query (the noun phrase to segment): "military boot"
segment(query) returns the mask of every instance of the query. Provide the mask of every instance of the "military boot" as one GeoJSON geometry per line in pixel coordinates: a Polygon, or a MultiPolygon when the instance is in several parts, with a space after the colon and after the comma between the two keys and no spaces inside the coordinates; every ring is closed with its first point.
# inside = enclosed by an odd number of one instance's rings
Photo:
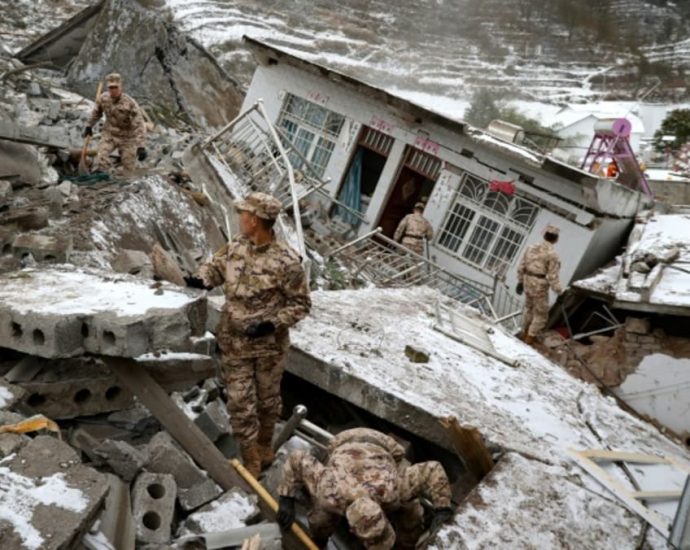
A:
{"type": "Polygon", "coordinates": [[[527,334],[526,333],[523,339],[524,343],[525,343],[531,346],[532,345],[535,343],[535,337],[531,335],[527,334]]]}
{"type": "Polygon", "coordinates": [[[272,464],[275,458],[275,454],[272,447],[273,427],[268,428],[261,426],[258,437],[258,451],[262,470],[272,464]]]}
{"type": "Polygon", "coordinates": [[[259,455],[259,450],[256,442],[253,441],[241,444],[241,454],[244,467],[251,473],[253,477],[258,479],[261,471],[261,463],[259,455]]]}

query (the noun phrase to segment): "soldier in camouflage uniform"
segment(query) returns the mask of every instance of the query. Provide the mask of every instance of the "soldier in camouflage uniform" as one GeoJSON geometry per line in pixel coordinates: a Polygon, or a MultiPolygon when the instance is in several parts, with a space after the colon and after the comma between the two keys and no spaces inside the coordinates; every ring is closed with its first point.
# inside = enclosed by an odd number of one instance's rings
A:
{"type": "Polygon", "coordinates": [[[367,549],[384,550],[392,548],[394,544],[401,548],[413,548],[423,530],[424,511],[419,497],[427,497],[434,507],[435,513],[431,528],[437,528],[452,515],[450,484],[441,464],[433,461],[412,465],[404,459],[404,449],[392,438],[377,431],[365,428],[356,428],[340,432],[329,444],[329,458],[325,466],[311,455],[301,451],[291,452],[284,466],[278,491],[280,498],[278,521],[284,529],[289,528],[295,517],[294,497],[300,488],[305,487],[312,499],[312,508],[308,516],[311,533],[317,544],[324,545],[344,515],[352,531],[367,549]]]}
{"type": "Polygon", "coordinates": [[[527,248],[518,267],[518,284],[516,290],[518,294],[525,293],[525,301],[523,313],[523,327],[522,338],[527,344],[532,344],[545,326],[548,318],[549,306],[549,287],[560,296],[563,291],[559,281],[560,259],[554,248],[554,244],[559,240],[559,228],[549,224],[544,231],[544,242],[532,245],[527,248]]]}
{"type": "Polygon", "coordinates": [[[281,204],[275,197],[262,193],[252,193],[245,200],[234,203],[240,214],[240,235],[216,253],[210,261],[199,268],[197,276],[186,279],[190,286],[209,289],[222,284],[226,298],[216,335],[222,354],[222,364],[228,395],[228,406],[233,434],[240,444],[243,461],[250,472],[258,477],[262,466],[266,466],[273,461],[272,439],[275,425],[281,411],[280,384],[289,346],[289,328],[307,315],[311,307],[308,284],[298,254],[286,244],[276,240],[272,227],[281,209],[281,204]]]}
{"type": "Polygon", "coordinates": [[[424,240],[430,241],[433,236],[433,229],[431,225],[423,216],[424,204],[420,202],[415,205],[413,213],[409,214],[402,219],[397,228],[394,234],[394,240],[401,243],[410,250],[420,255],[424,255],[424,240]]]}
{"type": "Polygon", "coordinates": [[[108,91],[100,96],[83,133],[84,137],[92,135],[94,126],[105,113],[105,121],[101,135],[94,170],[110,170],[110,154],[118,148],[121,158],[122,168],[125,175],[131,174],[135,167],[136,160],[143,161],[146,157],[145,141],[146,137],[146,123],[140,107],[134,99],[122,91],[122,80],[119,74],[113,73],[106,76],[108,91]]]}

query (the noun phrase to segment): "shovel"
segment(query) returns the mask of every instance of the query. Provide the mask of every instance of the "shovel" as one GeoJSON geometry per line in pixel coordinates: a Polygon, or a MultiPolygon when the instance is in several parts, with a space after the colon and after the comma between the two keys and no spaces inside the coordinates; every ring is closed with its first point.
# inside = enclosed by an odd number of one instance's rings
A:
{"type": "MultiPolygon", "coordinates": [[[[89,174],[89,169],[86,163],[86,158],[88,150],[92,137],[92,135],[88,135],[85,139],[84,145],[82,149],[79,163],[78,170],[79,175],[85,175],[89,174]]],[[[102,80],[98,85],[96,95],[96,103],[101,95],[102,89],[102,80]]]]}

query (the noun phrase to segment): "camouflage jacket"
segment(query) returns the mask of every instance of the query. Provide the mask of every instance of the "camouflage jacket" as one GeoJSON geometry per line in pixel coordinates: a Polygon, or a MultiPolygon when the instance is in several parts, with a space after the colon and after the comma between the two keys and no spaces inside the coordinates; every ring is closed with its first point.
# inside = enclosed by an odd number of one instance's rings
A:
{"type": "Polygon", "coordinates": [[[545,241],[540,243],[529,246],[524,253],[518,268],[518,281],[524,284],[526,289],[530,287],[546,285],[559,295],[562,291],[559,278],[560,266],[560,261],[559,257],[551,243],[545,241]]]}
{"type": "Polygon", "coordinates": [[[289,345],[288,328],[306,316],[312,306],[306,278],[298,254],[286,244],[274,240],[258,248],[247,238],[240,235],[218,251],[209,262],[199,268],[198,274],[207,286],[214,287],[223,284],[226,299],[217,331],[218,344],[223,352],[238,357],[263,357],[286,352],[289,345]],[[272,321],[276,327],[275,333],[267,336],[251,339],[245,336],[244,332],[251,322],[272,321]]]}
{"type": "Polygon", "coordinates": [[[131,97],[124,93],[117,99],[113,99],[107,92],[102,94],[98,100],[87,125],[93,127],[105,113],[105,123],[102,131],[116,138],[133,140],[138,147],[144,147],[146,135],[146,125],[144,117],[138,103],[131,97]]]}
{"type": "MultiPolygon", "coordinates": [[[[329,446],[329,459],[315,481],[316,491],[311,495],[316,508],[343,515],[350,504],[361,497],[368,497],[380,504],[384,510],[395,510],[401,503],[413,500],[422,495],[406,490],[407,482],[403,483],[406,468],[409,464],[404,458],[404,450],[394,439],[377,431],[366,428],[356,428],[342,432],[334,437],[329,446]]],[[[278,494],[285,496],[294,496],[304,482],[304,477],[311,474],[293,466],[292,460],[285,463],[281,482],[278,488],[278,494]]],[[[449,505],[449,496],[447,480],[440,482],[431,475],[427,481],[417,484],[421,492],[428,496],[436,505],[449,505]]]]}
{"type": "Polygon", "coordinates": [[[404,217],[396,229],[394,236],[394,240],[400,242],[407,238],[419,240],[421,242],[422,237],[431,240],[433,236],[433,229],[431,225],[422,215],[415,212],[404,217]]]}

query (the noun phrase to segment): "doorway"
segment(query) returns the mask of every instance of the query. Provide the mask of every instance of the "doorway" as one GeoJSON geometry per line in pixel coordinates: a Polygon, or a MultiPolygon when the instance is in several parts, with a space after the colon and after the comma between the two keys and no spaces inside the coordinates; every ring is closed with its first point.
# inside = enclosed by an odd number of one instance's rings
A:
{"type": "Polygon", "coordinates": [[[392,238],[399,223],[405,216],[413,211],[414,205],[418,202],[426,203],[432,192],[441,170],[441,160],[409,145],[405,151],[403,163],[396,179],[378,223],[385,235],[392,238]]]}
{"type": "MultiPolygon", "coordinates": [[[[338,194],[338,200],[351,208],[364,214],[367,210],[380,178],[394,141],[392,137],[365,126],[360,133],[356,148],[346,172],[338,194]]],[[[334,208],[334,214],[351,224],[355,225],[360,221],[341,207],[334,208]]]]}

